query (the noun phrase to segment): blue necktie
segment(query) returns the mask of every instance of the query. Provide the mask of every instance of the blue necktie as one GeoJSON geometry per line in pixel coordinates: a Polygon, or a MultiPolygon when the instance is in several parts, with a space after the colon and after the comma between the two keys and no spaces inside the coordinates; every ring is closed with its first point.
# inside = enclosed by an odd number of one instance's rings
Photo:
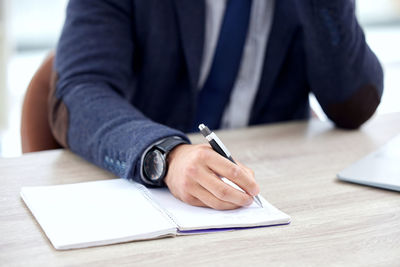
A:
{"type": "Polygon", "coordinates": [[[214,58],[211,66],[209,75],[204,85],[197,98],[196,115],[192,131],[196,131],[199,124],[204,123],[211,129],[219,129],[222,117],[225,107],[229,100],[232,89],[236,80],[240,65],[244,46],[246,40],[249,23],[252,0],[229,0],[227,4],[218,42],[216,48],[214,58]]]}

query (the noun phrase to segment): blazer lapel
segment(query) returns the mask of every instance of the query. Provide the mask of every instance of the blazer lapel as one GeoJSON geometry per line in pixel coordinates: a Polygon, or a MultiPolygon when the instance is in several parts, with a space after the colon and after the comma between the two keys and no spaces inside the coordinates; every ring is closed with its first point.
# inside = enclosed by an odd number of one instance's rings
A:
{"type": "Polygon", "coordinates": [[[266,55],[264,61],[263,71],[257,95],[251,113],[250,123],[254,123],[259,113],[262,112],[263,107],[266,105],[274,83],[278,76],[286,57],[285,55],[288,50],[298,24],[296,21],[296,15],[292,6],[291,7],[289,1],[279,0],[275,2],[275,9],[272,27],[267,47],[266,55]]]}
{"type": "Polygon", "coordinates": [[[205,4],[204,0],[174,0],[175,2],[182,45],[187,66],[192,89],[197,89],[198,80],[199,78],[204,45],[205,23],[205,4]]]}

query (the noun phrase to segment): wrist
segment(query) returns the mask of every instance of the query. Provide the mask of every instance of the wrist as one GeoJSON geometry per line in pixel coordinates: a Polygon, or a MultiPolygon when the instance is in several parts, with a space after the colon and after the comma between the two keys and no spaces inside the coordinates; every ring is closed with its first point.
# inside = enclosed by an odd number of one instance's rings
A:
{"type": "Polygon", "coordinates": [[[186,143],[182,143],[177,145],[169,152],[171,153],[168,153],[167,160],[168,165],[170,165],[181,151],[185,148],[183,147],[190,145],[186,143]]]}
{"type": "Polygon", "coordinates": [[[175,164],[178,160],[179,158],[188,146],[190,146],[190,144],[180,144],[173,148],[168,155],[167,159],[168,169],[168,170],[165,177],[164,182],[166,186],[170,187],[170,184],[171,176],[176,176],[176,173],[173,171],[177,169],[173,167],[177,164],[175,164]]]}

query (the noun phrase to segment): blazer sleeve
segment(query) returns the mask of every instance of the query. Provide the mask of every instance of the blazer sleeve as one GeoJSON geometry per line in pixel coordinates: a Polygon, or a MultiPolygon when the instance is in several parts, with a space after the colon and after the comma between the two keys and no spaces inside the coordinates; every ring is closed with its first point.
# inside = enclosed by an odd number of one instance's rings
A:
{"type": "Polygon", "coordinates": [[[91,162],[114,173],[118,177],[129,178],[141,182],[140,175],[141,156],[144,150],[158,140],[171,136],[178,136],[189,142],[188,138],[181,132],[156,123],[146,117],[127,100],[133,93],[134,87],[133,60],[136,55],[133,27],[133,8],[131,0],[71,0],[67,8],[66,21],[57,48],[56,54],[54,87],[50,97],[50,122],[53,133],[58,141],[66,147],[91,162]]]}
{"type": "Polygon", "coordinates": [[[297,4],[304,31],[308,79],[312,90],[327,116],[339,127],[353,129],[359,127],[372,116],[380,102],[383,91],[383,73],[382,68],[377,58],[366,43],[364,34],[356,18],[354,0],[297,0],[297,4]]]}

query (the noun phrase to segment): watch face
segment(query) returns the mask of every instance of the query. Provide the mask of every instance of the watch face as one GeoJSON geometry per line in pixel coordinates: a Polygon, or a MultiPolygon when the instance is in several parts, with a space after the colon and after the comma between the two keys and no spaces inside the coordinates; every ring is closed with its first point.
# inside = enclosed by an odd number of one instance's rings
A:
{"type": "Polygon", "coordinates": [[[146,175],[149,179],[153,181],[157,181],[164,176],[165,171],[166,163],[163,156],[160,151],[156,150],[153,150],[148,153],[145,158],[144,163],[144,171],[146,175]]]}

